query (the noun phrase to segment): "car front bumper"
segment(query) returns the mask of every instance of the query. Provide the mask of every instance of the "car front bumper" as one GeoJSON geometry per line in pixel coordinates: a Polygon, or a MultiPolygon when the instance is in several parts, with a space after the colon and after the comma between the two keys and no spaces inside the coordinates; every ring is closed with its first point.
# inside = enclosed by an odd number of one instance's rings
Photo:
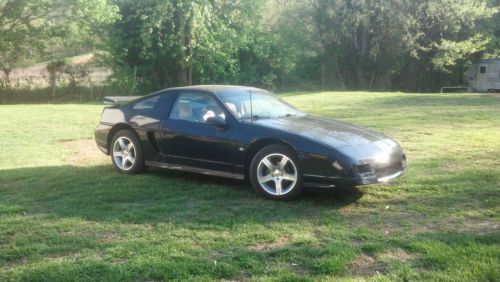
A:
{"type": "MultiPolygon", "coordinates": [[[[406,156],[400,149],[396,151],[385,155],[382,162],[380,159],[365,159],[352,161],[353,164],[348,167],[339,167],[336,175],[324,176],[320,175],[304,174],[304,186],[325,188],[337,186],[352,186],[365,185],[389,182],[405,174],[408,170],[408,166],[406,156]]],[[[339,164],[334,161],[331,166],[335,167],[339,164]]]]}
{"type": "Polygon", "coordinates": [[[375,175],[373,176],[361,176],[357,178],[356,182],[360,185],[364,185],[380,183],[384,183],[389,182],[401,176],[406,173],[406,169],[402,169],[404,170],[397,171],[391,174],[379,177],[375,175]]]}
{"type": "Polygon", "coordinates": [[[397,151],[390,154],[385,155],[382,162],[376,159],[372,160],[363,161],[359,164],[355,166],[353,170],[356,176],[356,182],[360,185],[364,185],[371,184],[388,182],[401,176],[407,172],[408,167],[406,155],[401,151],[397,151]]]}

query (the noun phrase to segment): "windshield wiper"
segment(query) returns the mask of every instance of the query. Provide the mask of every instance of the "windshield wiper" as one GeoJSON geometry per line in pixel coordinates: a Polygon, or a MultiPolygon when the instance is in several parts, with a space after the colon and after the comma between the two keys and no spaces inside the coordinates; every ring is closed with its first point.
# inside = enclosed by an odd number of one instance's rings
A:
{"type": "Polygon", "coordinates": [[[253,114],[252,119],[258,120],[256,119],[268,119],[271,117],[269,116],[265,116],[254,115],[253,114]]]}
{"type": "Polygon", "coordinates": [[[296,116],[296,114],[292,114],[288,113],[287,114],[279,116],[278,117],[278,118],[282,118],[296,116]]]}

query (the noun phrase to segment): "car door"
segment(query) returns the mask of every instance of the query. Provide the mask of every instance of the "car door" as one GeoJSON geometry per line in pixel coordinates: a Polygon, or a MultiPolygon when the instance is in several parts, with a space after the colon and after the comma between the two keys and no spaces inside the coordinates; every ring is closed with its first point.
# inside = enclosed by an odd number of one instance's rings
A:
{"type": "Polygon", "coordinates": [[[199,91],[180,90],[170,112],[170,116],[162,121],[160,130],[161,138],[161,151],[165,155],[167,162],[172,163],[200,168],[228,172],[232,172],[235,150],[236,122],[219,101],[213,94],[199,91]],[[224,121],[225,126],[218,126],[210,122],[216,117],[220,121],[224,121]]]}
{"type": "Polygon", "coordinates": [[[159,152],[157,141],[158,137],[158,133],[162,120],[168,116],[168,112],[174,102],[176,97],[174,92],[169,91],[153,94],[147,97],[140,99],[135,103],[130,105],[128,111],[126,111],[126,119],[135,131],[137,134],[141,143],[145,160],[150,161],[161,161],[161,156],[159,152]]]}

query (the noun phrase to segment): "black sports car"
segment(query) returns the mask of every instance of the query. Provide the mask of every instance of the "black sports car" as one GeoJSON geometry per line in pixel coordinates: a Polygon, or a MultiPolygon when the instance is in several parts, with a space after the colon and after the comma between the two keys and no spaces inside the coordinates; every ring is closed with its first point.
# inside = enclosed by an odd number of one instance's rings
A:
{"type": "Polygon", "coordinates": [[[138,173],[148,166],[166,168],[240,179],[248,179],[259,194],[272,199],[289,199],[300,195],[303,186],[330,187],[337,185],[361,185],[389,181],[403,174],[407,165],[405,153],[395,141],[379,133],[335,120],[305,114],[267,91],[251,87],[210,85],[167,89],[142,97],[105,97],[112,105],[105,108],[95,134],[97,145],[105,153],[111,155],[113,165],[120,172],[130,174],[138,173]]]}

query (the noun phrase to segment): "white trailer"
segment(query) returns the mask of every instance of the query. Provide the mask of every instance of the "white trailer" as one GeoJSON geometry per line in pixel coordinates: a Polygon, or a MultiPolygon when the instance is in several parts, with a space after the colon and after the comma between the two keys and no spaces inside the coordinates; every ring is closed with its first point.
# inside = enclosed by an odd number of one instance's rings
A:
{"type": "Polygon", "coordinates": [[[482,93],[486,92],[493,93],[500,93],[500,59],[483,59],[472,65],[469,69],[465,74],[469,83],[469,90],[472,92],[478,92],[482,93]]]}

